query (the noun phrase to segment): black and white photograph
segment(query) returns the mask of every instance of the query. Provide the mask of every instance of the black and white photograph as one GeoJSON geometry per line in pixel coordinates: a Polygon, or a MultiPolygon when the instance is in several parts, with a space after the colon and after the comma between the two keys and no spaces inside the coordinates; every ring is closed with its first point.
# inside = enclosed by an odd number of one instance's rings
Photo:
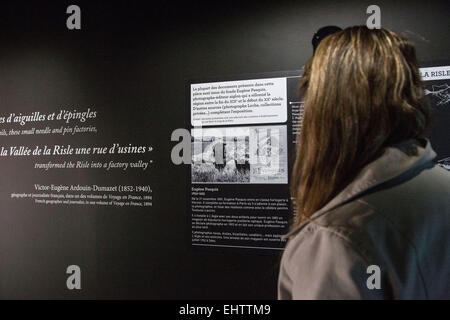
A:
{"type": "Polygon", "coordinates": [[[272,183],[287,183],[287,151],[286,126],[256,126],[254,127],[241,127],[196,129],[192,129],[192,183],[261,183],[265,184],[272,183]]]}
{"type": "Polygon", "coordinates": [[[279,183],[283,184],[287,183],[287,151],[286,130],[286,126],[270,126],[266,127],[255,127],[250,129],[250,143],[251,151],[250,155],[251,163],[251,175],[250,179],[252,183],[279,183]]]}
{"type": "Polygon", "coordinates": [[[248,127],[242,128],[228,128],[200,129],[192,131],[192,153],[193,157],[192,170],[192,183],[250,183],[250,166],[249,145],[250,131],[248,127]]]}

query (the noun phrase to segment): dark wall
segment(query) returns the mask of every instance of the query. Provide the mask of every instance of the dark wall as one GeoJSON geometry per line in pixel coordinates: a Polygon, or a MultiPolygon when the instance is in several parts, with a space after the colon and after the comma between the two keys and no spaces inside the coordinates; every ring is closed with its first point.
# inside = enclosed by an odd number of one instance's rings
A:
{"type": "MultiPolygon", "coordinates": [[[[170,134],[176,128],[186,127],[187,80],[263,72],[299,69],[312,54],[311,37],[319,27],[332,24],[343,27],[366,23],[366,7],[373,1],[293,1],[289,2],[239,1],[176,3],[172,1],[103,1],[18,1],[2,2],[0,11],[0,113],[49,111],[64,107],[70,108],[93,106],[98,110],[100,134],[77,137],[76,144],[142,143],[154,145],[154,167],[145,174],[129,175],[118,172],[110,174],[84,170],[41,173],[34,170],[30,159],[0,159],[0,298],[275,298],[279,253],[229,249],[193,250],[189,245],[189,233],[185,208],[186,198],[185,167],[173,165],[170,160],[170,134]],[[34,183],[65,183],[123,182],[149,183],[153,186],[154,206],[147,210],[124,210],[117,208],[52,207],[11,200],[9,194],[15,190],[30,189],[34,183]],[[77,3],[82,8],[82,31],[68,31],[65,26],[67,5],[77,3]],[[77,263],[82,269],[82,291],[67,291],[65,267],[77,263]]],[[[383,26],[406,35],[415,43],[420,61],[449,59],[449,1],[405,1],[379,1],[383,26]]],[[[35,138],[32,144],[68,143],[65,137],[47,139],[35,138]]],[[[14,137],[0,144],[30,144],[30,137],[14,137]]]]}

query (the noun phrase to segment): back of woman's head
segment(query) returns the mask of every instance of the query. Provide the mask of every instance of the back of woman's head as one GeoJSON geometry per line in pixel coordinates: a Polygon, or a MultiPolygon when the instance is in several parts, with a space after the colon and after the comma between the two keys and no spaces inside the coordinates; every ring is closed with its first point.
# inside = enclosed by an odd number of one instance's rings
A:
{"type": "Polygon", "coordinates": [[[348,28],[325,38],[318,46],[314,56],[308,63],[301,81],[301,88],[304,99],[304,115],[302,131],[299,137],[297,155],[291,184],[292,192],[298,211],[297,223],[308,217],[323,206],[349,183],[364,166],[378,157],[385,147],[406,140],[423,136],[429,118],[417,65],[414,47],[405,39],[393,32],[385,29],[371,30],[364,26],[357,26],[348,28]]]}

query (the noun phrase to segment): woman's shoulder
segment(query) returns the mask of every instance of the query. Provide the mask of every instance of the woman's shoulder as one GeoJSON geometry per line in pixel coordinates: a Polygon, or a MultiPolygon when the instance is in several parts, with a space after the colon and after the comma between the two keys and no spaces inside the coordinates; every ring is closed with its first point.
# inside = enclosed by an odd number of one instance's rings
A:
{"type": "Polygon", "coordinates": [[[364,219],[348,216],[348,210],[368,216],[364,212],[368,209],[364,203],[351,202],[331,211],[330,215],[333,219],[329,221],[327,214],[305,224],[290,239],[283,255],[279,279],[279,293],[281,298],[306,299],[348,299],[375,298],[389,298],[390,290],[374,291],[367,288],[368,271],[372,265],[379,266],[370,240],[358,229],[358,225],[362,225],[364,219]],[[339,212],[346,209],[346,212],[339,212]]]}
{"type": "MultiPolygon", "coordinates": [[[[385,288],[398,288],[398,298],[426,298],[429,294],[426,289],[437,288],[437,293],[442,291],[440,280],[431,279],[437,275],[450,275],[445,269],[450,265],[450,257],[444,259],[439,252],[445,252],[450,244],[448,212],[448,208],[439,214],[432,214],[433,210],[424,210],[420,201],[416,203],[412,197],[408,204],[407,199],[399,199],[390,206],[378,206],[379,201],[370,196],[365,196],[343,204],[318,216],[306,223],[293,234],[287,245],[283,258],[284,270],[290,274],[297,275],[306,270],[313,270],[312,275],[318,278],[345,278],[347,274],[353,274],[347,281],[347,286],[353,281],[353,285],[362,281],[371,266],[379,268],[385,288]]],[[[359,290],[365,290],[365,284],[360,284],[359,290]]],[[[388,297],[390,293],[385,291],[382,296],[388,297]]],[[[302,281],[308,281],[301,275],[302,281]]]]}
{"type": "MultiPolygon", "coordinates": [[[[369,204],[362,201],[351,201],[306,222],[295,232],[291,236],[286,249],[287,252],[303,251],[311,247],[311,249],[324,249],[326,243],[331,242],[350,249],[362,256],[366,261],[369,256],[368,253],[372,251],[372,246],[376,239],[372,239],[371,233],[375,225],[385,225],[385,222],[381,220],[376,214],[375,209],[369,204]]],[[[329,252],[331,256],[338,254],[336,250],[329,252]]]]}

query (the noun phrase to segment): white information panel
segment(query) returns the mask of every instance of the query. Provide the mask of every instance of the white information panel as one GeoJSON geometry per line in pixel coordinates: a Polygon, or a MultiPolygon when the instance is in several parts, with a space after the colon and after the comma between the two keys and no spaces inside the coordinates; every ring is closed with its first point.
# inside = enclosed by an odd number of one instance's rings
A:
{"type": "Polygon", "coordinates": [[[265,79],[260,79],[218,82],[191,84],[191,124],[194,126],[209,126],[218,125],[241,124],[280,123],[286,122],[287,118],[287,101],[286,78],[269,78],[265,79]]]}

